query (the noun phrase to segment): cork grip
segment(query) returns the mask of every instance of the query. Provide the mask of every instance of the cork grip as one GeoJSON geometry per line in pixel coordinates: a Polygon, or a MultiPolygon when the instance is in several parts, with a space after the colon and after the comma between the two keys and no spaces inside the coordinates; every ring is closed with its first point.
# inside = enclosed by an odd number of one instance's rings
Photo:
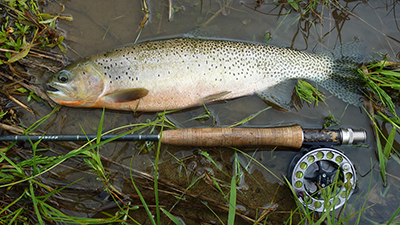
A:
{"type": "Polygon", "coordinates": [[[303,140],[303,132],[301,127],[297,125],[296,126],[272,128],[198,128],[163,131],[161,141],[164,144],[176,145],[203,146],[277,146],[299,148],[302,146],[303,140]]]}

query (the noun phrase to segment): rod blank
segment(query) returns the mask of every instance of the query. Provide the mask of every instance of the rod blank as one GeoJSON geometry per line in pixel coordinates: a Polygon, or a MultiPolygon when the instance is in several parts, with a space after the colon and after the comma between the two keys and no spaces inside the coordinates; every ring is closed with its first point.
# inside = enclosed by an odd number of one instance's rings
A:
{"type": "MultiPolygon", "coordinates": [[[[15,135],[13,136],[0,136],[0,141],[22,142],[26,142],[30,140],[34,142],[39,140],[52,142],[67,141],[87,141],[92,139],[97,138],[97,135],[86,135],[88,136],[82,135],[42,135],[44,136],[36,135],[27,135],[29,136],[21,135],[15,135]]],[[[140,135],[136,134],[129,134],[118,138],[114,141],[159,141],[159,135],[155,134],[140,135]]],[[[110,135],[102,135],[100,140],[105,140],[116,137],[117,135],[108,134],[110,135]]]]}

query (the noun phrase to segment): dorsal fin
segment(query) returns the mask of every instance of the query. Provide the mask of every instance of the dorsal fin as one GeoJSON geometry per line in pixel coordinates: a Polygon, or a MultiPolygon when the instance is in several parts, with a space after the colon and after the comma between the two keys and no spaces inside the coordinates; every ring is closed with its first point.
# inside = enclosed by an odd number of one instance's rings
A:
{"type": "Polygon", "coordinates": [[[144,97],[148,94],[149,91],[147,89],[143,88],[133,88],[135,89],[131,89],[115,92],[106,95],[106,96],[104,97],[114,102],[120,103],[123,102],[127,102],[137,100],[144,97]]]}

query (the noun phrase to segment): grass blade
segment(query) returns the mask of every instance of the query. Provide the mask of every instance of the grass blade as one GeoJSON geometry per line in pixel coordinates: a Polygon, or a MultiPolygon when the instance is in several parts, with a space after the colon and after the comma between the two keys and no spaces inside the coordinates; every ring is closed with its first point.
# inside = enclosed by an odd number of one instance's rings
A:
{"type": "Polygon", "coordinates": [[[237,173],[239,165],[240,167],[237,154],[235,151],[234,160],[234,167],[235,165],[234,173],[235,173],[231,180],[230,194],[229,207],[228,221],[228,225],[234,225],[235,216],[236,208],[236,197],[237,191],[236,186],[236,182],[238,174],[237,173]]]}
{"type": "MultiPolygon", "coordinates": [[[[130,169],[130,174],[131,182],[138,195],[143,206],[144,207],[149,219],[151,222],[151,224],[156,225],[156,223],[144,198],[140,191],[137,187],[133,178],[132,170],[130,169]]],[[[132,168],[133,164],[133,158],[134,156],[131,157],[130,168],[132,168]]]]}
{"type": "Polygon", "coordinates": [[[24,193],[19,196],[21,197],[19,197],[11,203],[7,205],[4,209],[0,210],[0,215],[1,215],[9,208],[16,203],[23,197],[24,197],[26,193],[24,191],[24,193]]]}
{"type": "MultiPolygon", "coordinates": [[[[392,216],[391,218],[387,223],[387,225],[390,225],[392,222],[396,217],[400,211],[400,205],[392,216]]],[[[395,222],[395,224],[400,224],[397,222],[395,222]]]]}
{"type": "Polygon", "coordinates": [[[104,120],[105,109],[103,106],[103,109],[99,124],[97,132],[97,139],[96,143],[99,143],[101,141],[100,138],[102,133],[102,129],[104,120]]]}
{"type": "Polygon", "coordinates": [[[208,204],[207,202],[202,202],[202,204],[203,204],[213,213],[215,217],[219,220],[220,224],[225,225],[225,224],[222,220],[217,214],[213,209],[212,211],[212,209],[208,204]]]}
{"type": "Polygon", "coordinates": [[[267,110],[273,108],[270,106],[268,107],[267,107],[261,110],[256,113],[251,115],[240,121],[234,124],[229,126],[230,127],[240,126],[241,125],[248,122],[256,117],[263,112],[267,110]]]}
{"type": "Polygon", "coordinates": [[[383,151],[384,156],[388,159],[390,155],[390,153],[393,147],[392,148],[394,141],[394,140],[396,133],[396,129],[397,131],[396,127],[393,127],[387,139],[387,141],[385,145],[384,152],[383,151]]]}
{"type": "Polygon", "coordinates": [[[377,145],[378,157],[380,165],[381,170],[381,174],[383,181],[384,184],[386,184],[386,171],[387,159],[384,155],[380,139],[380,134],[377,127],[375,125],[375,132],[377,135],[376,141],[377,145]]]}
{"type": "Polygon", "coordinates": [[[161,126],[159,143],[158,144],[156,153],[155,164],[154,169],[155,167],[154,184],[154,190],[156,205],[156,212],[157,224],[161,224],[160,213],[159,199],[158,192],[158,166],[160,154],[161,148],[162,133],[163,131],[164,120],[162,120],[162,124],[161,126]]]}
{"type": "Polygon", "coordinates": [[[33,184],[32,182],[29,182],[29,192],[30,192],[29,196],[31,199],[33,203],[34,209],[35,212],[38,219],[39,224],[44,224],[43,219],[42,221],[42,217],[40,213],[38,204],[38,200],[35,195],[34,193],[33,184]]]}
{"type": "Polygon", "coordinates": [[[160,208],[163,213],[177,225],[183,225],[178,219],[166,210],[164,208],[160,208]]]}

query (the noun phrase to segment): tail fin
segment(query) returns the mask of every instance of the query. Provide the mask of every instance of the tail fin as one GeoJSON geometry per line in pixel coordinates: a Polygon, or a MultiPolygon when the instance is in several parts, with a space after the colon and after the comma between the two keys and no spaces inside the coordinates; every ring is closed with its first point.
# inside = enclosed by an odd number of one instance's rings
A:
{"type": "Polygon", "coordinates": [[[365,86],[363,81],[358,74],[357,70],[362,64],[368,60],[370,60],[370,56],[366,53],[366,49],[365,44],[361,41],[355,41],[345,44],[329,53],[332,54],[333,61],[332,72],[327,80],[317,84],[323,87],[331,93],[346,102],[358,106],[362,106],[362,94],[365,86]]]}
{"type": "MultiPolygon", "coordinates": [[[[359,79],[344,78],[344,77],[335,75],[322,82],[317,84],[323,87],[331,93],[346,102],[356,106],[362,106],[362,99],[363,82],[359,79]]],[[[343,75],[347,75],[349,74],[345,74],[343,75]]],[[[340,72],[342,71],[337,71],[340,72]]]]}
{"type": "MultiPolygon", "coordinates": [[[[358,106],[362,106],[363,90],[365,86],[363,81],[356,70],[365,62],[370,59],[368,54],[365,53],[365,47],[363,42],[359,41],[355,41],[344,45],[332,51],[321,53],[328,55],[332,60],[333,64],[331,73],[321,82],[316,82],[313,80],[309,80],[310,82],[315,83],[324,88],[334,95],[346,102],[358,106]]],[[[297,80],[288,80],[266,90],[262,90],[257,93],[261,98],[282,108],[289,110],[293,108],[291,94],[294,89],[297,80]]]]}

